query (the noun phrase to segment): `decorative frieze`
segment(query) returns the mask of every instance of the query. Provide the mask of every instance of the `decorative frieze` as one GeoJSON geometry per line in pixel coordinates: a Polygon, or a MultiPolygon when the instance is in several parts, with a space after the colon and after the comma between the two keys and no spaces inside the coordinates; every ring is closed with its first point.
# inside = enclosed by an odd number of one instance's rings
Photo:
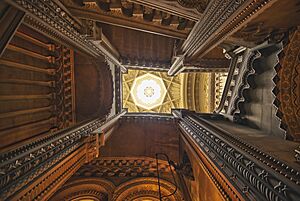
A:
{"type": "Polygon", "coordinates": [[[60,41],[66,42],[81,50],[82,50],[95,57],[101,56],[105,56],[105,58],[123,69],[126,68],[122,64],[105,49],[104,48],[100,48],[91,41],[85,36],[80,34],[79,31],[81,27],[81,23],[73,18],[69,13],[67,9],[63,7],[62,3],[56,3],[56,1],[49,0],[41,1],[19,0],[9,0],[7,1],[22,10],[28,14],[25,18],[25,23],[34,28],[60,41]]]}
{"type": "Polygon", "coordinates": [[[77,4],[66,0],[64,0],[68,6],[69,10],[75,15],[83,19],[92,19],[96,21],[103,22],[131,29],[143,31],[148,32],[155,34],[184,39],[190,30],[194,23],[194,22],[189,20],[185,17],[176,15],[178,14],[173,15],[169,12],[164,12],[164,9],[158,8],[154,9],[145,4],[141,5],[139,2],[135,3],[127,1],[110,2],[106,3],[97,1],[85,1],[83,6],[77,4]]]}
{"type": "Polygon", "coordinates": [[[259,13],[276,1],[277,0],[234,0],[236,1],[228,0],[215,0],[209,3],[205,11],[201,20],[197,22],[190,33],[188,37],[183,44],[181,50],[182,54],[189,58],[200,56],[201,57],[211,50],[223,41],[228,36],[239,29],[243,25],[251,19],[251,18],[259,13]]]}
{"type": "MultiPolygon", "coordinates": [[[[127,201],[136,200],[142,197],[147,198],[159,198],[159,193],[157,190],[157,178],[145,177],[141,178],[139,178],[133,179],[123,183],[116,188],[113,195],[112,200],[113,201],[119,201],[117,200],[127,201]]],[[[161,200],[172,201],[182,201],[183,199],[182,192],[181,194],[180,190],[175,187],[174,184],[166,180],[161,179],[161,185],[160,187],[163,199],[161,200]],[[177,189],[175,192],[175,188],[177,189]]]]}
{"type": "Polygon", "coordinates": [[[123,58],[121,59],[121,63],[128,69],[137,69],[146,70],[144,69],[152,70],[163,71],[167,71],[170,67],[171,63],[167,61],[157,61],[149,60],[141,58],[130,58],[126,57],[128,58],[123,58]]]}
{"type": "MultiPolygon", "coordinates": [[[[100,177],[156,177],[157,172],[156,167],[157,167],[156,162],[154,158],[140,157],[141,158],[133,157],[102,157],[92,161],[88,164],[82,167],[76,174],[76,176],[91,177],[91,176],[100,177]]],[[[170,174],[169,166],[167,162],[159,160],[159,169],[162,174],[170,174]]]]}
{"type": "Polygon", "coordinates": [[[22,188],[41,176],[50,169],[57,163],[79,148],[84,144],[83,138],[89,136],[95,130],[106,124],[106,122],[100,119],[96,119],[76,127],[63,130],[38,139],[28,144],[0,154],[0,159],[1,163],[0,168],[0,177],[1,199],[5,200],[11,196],[22,188]]]}
{"type": "Polygon", "coordinates": [[[26,188],[24,188],[14,196],[10,199],[15,200],[47,200],[56,190],[60,186],[65,182],[78,170],[78,168],[82,166],[84,162],[84,155],[83,146],[75,151],[71,154],[70,154],[44,174],[40,177],[33,183],[29,184],[26,188]]]}
{"type": "Polygon", "coordinates": [[[241,140],[220,131],[218,131],[210,125],[201,120],[201,119],[197,114],[185,111],[176,111],[175,113],[180,120],[179,125],[183,132],[187,134],[198,147],[205,156],[207,158],[213,162],[213,166],[217,167],[228,180],[246,200],[297,200],[300,196],[299,192],[300,184],[299,172],[280,161],[246,143],[241,140]]]}
{"type": "Polygon", "coordinates": [[[163,114],[144,113],[127,113],[126,115],[122,116],[120,120],[125,122],[130,121],[136,122],[141,121],[155,121],[158,123],[166,123],[171,124],[175,123],[175,118],[171,115],[165,114],[161,115],[163,114]]]}

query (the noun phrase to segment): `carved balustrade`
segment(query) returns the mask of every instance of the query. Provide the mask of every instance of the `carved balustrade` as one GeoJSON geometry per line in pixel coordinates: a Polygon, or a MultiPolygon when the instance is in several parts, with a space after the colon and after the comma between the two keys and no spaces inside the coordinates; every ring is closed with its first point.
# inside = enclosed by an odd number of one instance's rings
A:
{"type": "Polygon", "coordinates": [[[237,195],[241,195],[242,199],[249,200],[285,200],[287,201],[298,200],[300,195],[300,179],[299,172],[286,164],[250,145],[240,139],[217,128],[212,125],[199,114],[183,110],[176,110],[172,112],[179,120],[178,124],[184,135],[188,137],[191,143],[195,145],[205,157],[205,158],[211,162],[212,167],[208,167],[208,169],[212,170],[216,168],[221,173],[228,183],[236,189],[237,195]]]}

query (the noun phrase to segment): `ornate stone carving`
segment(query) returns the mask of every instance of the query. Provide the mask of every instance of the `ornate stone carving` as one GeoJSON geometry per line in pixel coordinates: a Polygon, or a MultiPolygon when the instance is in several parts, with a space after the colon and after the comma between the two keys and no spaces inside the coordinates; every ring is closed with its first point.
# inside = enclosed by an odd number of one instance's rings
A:
{"type": "Polygon", "coordinates": [[[277,116],[281,117],[282,123],[281,127],[285,128],[287,131],[287,137],[299,141],[300,139],[300,82],[300,28],[299,28],[292,34],[291,34],[289,43],[285,46],[283,53],[279,57],[279,63],[276,68],[277,76],[273,79],[276,85],[273,91],[276,97],[276,99],[274,103],[278,108],[277,116]]]}
{"type": "Polygon", "coordinates": [[[233,82],[235,83],[234,87],[228,96],[229,96],[227,106],[224,113],[234,116],[234,117],[239,116],[240,112],[239,104],[245,101],[244,94],[244,90],[249,89],[250,86],[248,82],[248,77],[256,72],[254,70],[252,65],[255,59],[259,58],[261,55],[261,53],[257,51],[246,50],[243,57],[243,62],[239,68],[238,69],[238,73],[235,78],[236,79],[228,79],[229,82],[233,82]]]}
{"type": "MultiPolygon", "coordinates": [[[[79,169],[79,171],[74,175],[78,176],[91,177],[91,176],[98,177],[156,177],[156,163],[155,159],[151,158],[139,157],[141,158],[135,157],[102,157],[95,160],[79,169]]],[[[163,173],[169,174],[169,167],[167,162],[163,161],[159,161],[159,170],[163,173]]]]}
{"type": "Polygon", "coordinates": [[[113,193],[116,187],[113,183],[107,180],[99,178],[94,178],[91,177],[87,178],[72,178],[60,189],[50,198],[50,201],[63,200],[83,199],[88,198],[93,198],[93,200],[100,201],[104,201],[111,200],[112,198],[113,193]]]}
{"type": "Polygon", "coordinates": [[[170,62],[166,61],[157,61],[147,60],[143,58],[130,58],[126,57],[128,58],[123,58],[121,59],[121,63],[129,69],[129,68],[134,69],[152,69],[166,71],[168,70],[171,64],[170,62]]]}
{"type": "Polygon", "coordinates": [[[73,133],[71,134],[67,135],[64,135],[59,138],[54,139],[49,141],[48,143],[41,146],[33,146],[36,144],[32,142],[31,153],[29,150],[25,152],[26,148],[31,146],[25,146],[16,151],[11,153],[3,154],[1,158],[1,170],[2,174],[0,178],[1,184],[1,197],[5,199],[12,195],[22,187],[26,185],[33,180],[39,177],[46,171],[50,169],[54,164],[58,162],[78,148],[82,144],[78,141],[83,137],[81,135],[73,133]]]}
{"type": "Polygon", "coordinates": [[[182,46],[181,50],[186,57],[191,57],[202,56],[208,52],[216,46],[230,34],[237,30],[238,28],[246,22],[254,15],[262,10],[266,8],[266,5],[275,2],[275,0],[237,0],[233,1],[229,0],[215,0],[209,4],[207,9],[205,10],[203,18],[195,25],[193,29],[190,33],[187,39],[182,46]],[[241,8],[243,8],[243,12],[241,12],[241,8]]]}
{"type": "Polygon", "coordinates": [[[124,1],[116,10],[116,8],[106,11],[102,9],[97,6],[96,2],[86,2],[83,7],[79,6],[74,3],[67,4],[71,13],[79,17],[79,18],[90,19],[95,21],[113,24],[117,26],[125,27],[131,29],[149,32],[160,35],[177,38],[184,39],[188,34],[193,23],[188,23],[183,26],[179,26],[179,21],[174,17],[174,21],[169,23],[163,23],[164,21],[162,16],[169,14],[159,10],[150,17],[149,14],[143,13],[143,6],[128,1],[124,1]]]}
{"type": "Polygon", "coordinates": [[[57,165],[48,170],[46,173],[36,180],[35,185],[31,186],[32,187],[25,188],[11,198],[9,199],[16,200],[21,200],[42,199],[47,200],[52,194],[54,190],[55,190],[64,183],[67,179],[73,175],[84,162],[84,154],[82,146],[73,153],[69,155],[62,161],[57,165]]]}
{"type": "Polygon", "coordinates": [[[55,58],[57,66],[56,71],[56,83],[55,81],[56,89],[55,102],[57,113],[58,128],[60,129],[69,127],[75,123],[75,96],[74,63],[74,51],[66,47],[61,45],[56,47],[56,49],[59,55],[55,58]]]}
{"type": "Polygon", "coordinates": [[[115,99],[116,103],[115,105],[116,109],[115,107],[117,113],[121,112],[122,108],[123,108],[122,99],[122,93],[121,88],[122,90],[122,84],[121,79],[122,81],[122,75],[119,69],[117,68],[115,68],[115,99]]]}
{"type": "Polygon", "coordinates": [[[213,161],[214,165],[225,175],[240,192],[244,198],[252,200],[254,199],[265,200],[296,200],[300,197],[298,191],[300,182],[299,172],[274,158],[260,151],[237,138],[221,132],[212,132],[213,128],[209,128],[208,124],[202,124],[201,118],[199,118],[196,114],[184,112],[180,112],[182,113],[177,115],[180,119],[179,125],[183,131],[189,135],[201,150],[206,157],[213,161]]]}
{"type": "MultiPolygon", "coordinates": [[[[110,200],[115,200],[119,201],[141,199],[150,197],[155,200],[158,200],[158,190],[156,174],[156,161],[154,158],[142,157],[103,157],[95,159],[89,163],[81,167],[65,185],[55,193],[55,195],[49,200],[68,200],[77,197],[91,196],[92,197],[99,194],[105,195],[110,200]],[[115,187],[112,183],[119,183],[119,185],[115,187]]],[[[164,196],[174,192],[175,186],[168,181],[171,177],[168,162],[163,160],[158,160],[159,167],[161,178],[161,191],[164,196]]],[[[182,194],[178,189],[174,195],[164,199],[165,200],[183,200],[182,194]]]]}
{"type": "MultiPolygon", "coordinates": [[[[115,189],[114,195],[112,199],[112,201],[129,201],[134,200],[138,198],[145,198],[149,197],[156,200],[159,200],[158,190],[157,183],[157,179],[155,178],[143,177],[145,178],[141,178],[133,179],[129,181],[122,184],[115,189]]],[[[162,179],[161,182],[161,191],[163,196],[171,194],[174,190],[175,189],[174,185],[167,181],[162,179]]],[[[163,200],[176,201],[181,201],[184,199],[178,189],[177,192],[173,195],[169,197],[164,198],[163,200]]]]}
{"type": "Polygon", "coordinates": [[[298,163],[300,163],[300,146],[296,149],[295,150],[295,158],[298,163]]]}
{"type": "Polygon", "coordinates": [[[84,36],[79,33],[80,27],[81,29],[81,24],[73,19],[69,13],[62,5],[63,4],[58,4],[54,1],[50,0],[41,1],[19,0],[11,0],[12,3],[16,5],[22,10],[30,14],[25,18],[25,22],[29,24],[32,27],[39,30],[39,31],[44,32],[48,35],[60,41],[70,43],[79,49],[84,51],[95,57],[101,56],[103,55],[109,60],[118,66],[122,67],[119,61],[106,50],[98,47],[90,41],[84,36]]]}
{"type": "MultiPolygon", "coordinates": [[[[28,144],[0,154],[0,159],[1,163],[0,168],[0,176],[1,198],[5,199],[11,196],[20,189],[34,180],[38,178],[53,167],[53,165],[62,160],[78,148],[83,145],[84,141],[82,139],[90,135],[93,131],[107,123],[101,119],[96,119],[82,125],[78,125],[77,127],[53,133],[38,139],[28,144]]],[[[109,121],[115,117],[114,115],[106,121],[109,121]]]]}

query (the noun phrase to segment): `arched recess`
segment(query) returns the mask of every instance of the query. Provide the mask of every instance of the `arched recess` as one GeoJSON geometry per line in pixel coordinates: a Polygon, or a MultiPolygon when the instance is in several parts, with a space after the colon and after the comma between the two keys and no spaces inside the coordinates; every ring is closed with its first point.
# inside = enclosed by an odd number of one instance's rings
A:
{"type": "Polygon", "coordinates": [[[81,54],[75,53],[75,75],[76,97],[76,118],[78,122],[95,117],[104,117],[109,114],[112,106],[113,98],[113,83],[112,74],[108,64],[102,59],[96,60],[87,56],[81,54]]]}
{"type": "Polygon", "coordinates": [[[181,88],[181,95],[183,98],[183,108],[185,108],[193,111],[206,113],[213,112],[216,106],[215,101],[215,94],[216,96],[215,90],[217,87],[215,86],[217,82],[215,80],[215,74],[217,73],[205,72],[193,72],[189,73],[184,73],[181,80],[182,85],[181,88]]]}
{"type": "MultiPolygon", "coordinates": [[[[146,200],[159,201],[159,196],[157,178],[143,177],[145,178],[141,178],[133,179],[122,184],[118,186],[115,190],[114,195],[112,199],[112,201],[121,201],[146,200]]],[[[161,179],[161,190],[162,196],[170,195],[175,190],[175,186],[171,183],[165,180],[161,179]]],[[[182,195],[181,194],[177,188],[177,192],[173,195],[167,198],[167,200],[174,201],[182,201],[183,199],[182,195]]]]}
{"type": "Polygon", "coordinates": [[[75,201],[84,200],[103,201],[107,201],[112,199],[113,193],[115,188],[114,184],[107,180],[93,177],[95,178],[81,178],[73,180],[64,185],[64,186],[51,197],[50,201],[65,200],[77,200],[75,201]]]}

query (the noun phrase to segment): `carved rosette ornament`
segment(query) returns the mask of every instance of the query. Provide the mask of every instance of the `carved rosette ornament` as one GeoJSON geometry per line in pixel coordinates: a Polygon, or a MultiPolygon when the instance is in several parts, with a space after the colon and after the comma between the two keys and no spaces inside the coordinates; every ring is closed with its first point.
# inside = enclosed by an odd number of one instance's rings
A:
{"type": "Polygon", "coordinates": [[[288,137],[300,142],[300,79],[300,26],[290,37],[290,42],[285,48],[280,60],[280,68],[278,71],[278,81],[276,85],[275,91],[278,90],[277,99],[280,102],[279,107],[279,112],[282,116],[283,126],[286,128],[288,137]]]}

